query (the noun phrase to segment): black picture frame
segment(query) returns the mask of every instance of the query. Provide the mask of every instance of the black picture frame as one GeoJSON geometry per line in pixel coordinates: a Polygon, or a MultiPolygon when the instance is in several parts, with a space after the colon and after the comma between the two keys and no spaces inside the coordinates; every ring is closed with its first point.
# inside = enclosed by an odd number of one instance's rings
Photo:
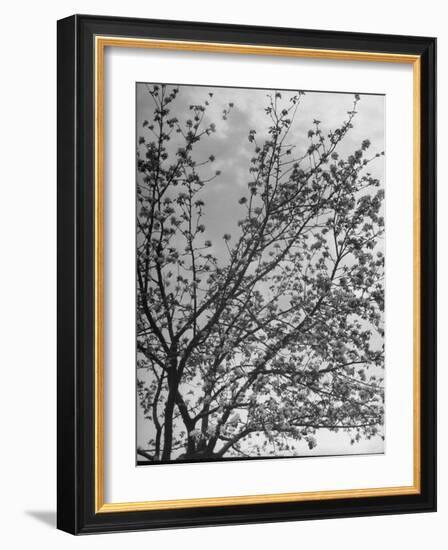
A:
{"type": "Polygon", "coordinates": [[[58,390],[57,410],[58,460],[57,527],[72,534],[200,526],[394,514],[436,511],[436,42],[436,38],[263,27],[78,15],[58,21],[58,273],[58,390]],[[97,35],[236,44],[357,52],[383,53],[418,56],[420,60],[420,217],[421,221],[420,290],[420,441],[420,491],[416,494],[339,498],[307,501],[225,505],[171,509],[98,512],[95,506],[95,316],[95,111],[94,40],[97,35]]]}

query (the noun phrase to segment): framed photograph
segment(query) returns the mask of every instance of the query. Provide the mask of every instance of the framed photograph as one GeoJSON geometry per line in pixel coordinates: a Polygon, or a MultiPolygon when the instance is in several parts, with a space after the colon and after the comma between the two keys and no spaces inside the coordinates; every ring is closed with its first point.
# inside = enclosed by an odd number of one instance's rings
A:
{"type": "Polygon", "coordinates": [[[436,334],[435,161],[435,39],[429,38],[75,15],[58,22],[58,527],[72,534],[432,511],[436,508],[435,397],[436,334]]]}

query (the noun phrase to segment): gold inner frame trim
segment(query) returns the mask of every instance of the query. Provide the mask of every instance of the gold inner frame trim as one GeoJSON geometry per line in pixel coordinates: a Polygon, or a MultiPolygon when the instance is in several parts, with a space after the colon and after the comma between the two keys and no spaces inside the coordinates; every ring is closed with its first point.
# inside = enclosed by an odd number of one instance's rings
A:
{"type": "Polygon", "coordinates": [[[95,460],[94,464],[95,490],[95,513],[100,513],[159,510],[221,506],[308,501],[419,494],[421,490],[421,478],[420,371],[420,327],[421,305],[420,287],[421,255],[420,183],[421,146],[420,142],[421,104],[420,94],[421,84],[421,56],[384,53],[313,49],[186,41],[127,38],[111,36],[96,36],[94,45],[95,65],[95,258],[95,354],[94,358],[95,382],[95,460]],[[412,64],[413,68],[413,306],[414,315],[413,341],[413,485],[407,486],[267,494],[133,502],[106,503],[104,499],[104,85],[104,56],[106,47],[142,48],[198,52],[297,57],[303,58],[412,64]]]}

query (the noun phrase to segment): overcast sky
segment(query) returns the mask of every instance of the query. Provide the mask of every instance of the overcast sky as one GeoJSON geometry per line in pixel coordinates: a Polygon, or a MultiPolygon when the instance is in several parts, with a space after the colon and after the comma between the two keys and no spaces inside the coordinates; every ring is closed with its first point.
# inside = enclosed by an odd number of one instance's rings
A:
{"type": "MultiPolygon", "coordinates": [[[[184,121],[191,117],[190,105],[210,100],[203,125],[214,122],[217,129],[216,133],[202,139],[195,147],[195,160],[206,160],[211,154],[217,158],[212,164],[204,168],[202,175],[207,178],[217,170],[221,170],[221,175],[205,187],[201,195],[207,206],[203,220],[207,228],[207,237],[213,241],[213,251],[219,258],[225,252],[222,237],[224,233],[236,233],[238,221],[246,211],[238,202],[238,198],[247,193],[247,182],[251,179],[248,170],[254,147],[246,138],[250,129],[256,130],[257,141],[262,142],[261,136],[266,136],[269,120],[264,110],[268,103],[267,94],[273,90],[181,85],[175,102],[170,105],[170,115],[184,121]],[[235,104],[226,120],[222,120],[222,110],[230,103],[235,104]],[[213,98],[208,97],[211,91],[213,98]]],[[[303,154],[309,144],[307,132],[313,125],[313,119],[320,120],[324,135],[340,126],[348,118],[347,111],[352,110],[354,94],[344,93],[306,91],[303,96],[288,141],[295,146],[294,153],[298,155],[303,154]]],[[[384,138],[384,95],[362,95],[358,106],[353,128],[339,146],[338,151],[343,155],[352,153],[366,137],[372,141],[370,152],[380,152],[385,149],[384,138]]],[[[148,92],[147,83],[137,83],[137,136],[149,134],[141,127],[144,120],[152,121],[154,104],[148,92]]],[[[383,157],[369,165],[369,171],[383,180],[383,157]]],[[[282,102],[287,106],[294,91],[282,91],[282,102]]],[[[179,144],[172,140],[169,145],[176,151],[179,144]]]]}

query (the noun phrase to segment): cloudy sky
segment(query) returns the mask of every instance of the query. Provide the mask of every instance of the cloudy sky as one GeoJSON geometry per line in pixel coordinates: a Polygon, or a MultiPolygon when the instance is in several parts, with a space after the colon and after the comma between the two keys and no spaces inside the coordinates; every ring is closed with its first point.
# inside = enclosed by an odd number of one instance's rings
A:
{"type": "MultiPolygon", "coordinates": [[[[177,85],[180,92],[171,107],[170,116],[176,117],[182,122],[191,117],[190,105],[210,101],[204,120],[204,126],[212,122],[216,123],[216,133],[204,137],[195,147],[194,157],[198,162],[212,155],[217,159],[211,164],[204,167],[203,178],[211,177],[217,169],[222,174],[204,187],[201,195],[207,207],[203,220],[207,230],[207,237],[213,241],[213,254],[220,259],[228,255],[222,237],[225,233],[234,234],[238,231],[236,222],[244,216],[245,209],[237,203],[240,197],[247,194],[247,184],[251,178],[248,170],[255,146],[247,139],[249,130],[255,130],[257,141],[262,144],[270,122],[264,110],[268,104],[268,94],[273,94],[276,90],[177,85]],[[222,119],[222,112],[230,103],[234,104],[226,121],[222,119]],[[208,97],[213,92],[213,98],[208,97]]],[[[354,94],[325,91],[305,91],[289,134],[289,143],[294,147],[293,154],[298,157],[304,153],[309,145],[307,131],[313,128],[313,119],[319,119],[324,136],[342,125],[353,107],[354,94]]],[[[364,138],[371,141],[370,156],[385,150],[385,97],[381,95],[362,95],[357,107],[357,114],[353,122],[354,126],[337,149],[341,156],[349,155],[359,148],[364,138]]],[[[384,444],[380,438],[362,441],[351,447],[349,435],[320,430],[317,447],[312,450],[303,445],[303,455],[324,454],[333,454],[337,448],[339,454],[383,452],[384,444]]],[[[136,137],[149,134],[141,127],[144,120],[152,121],[154,104],[148,92],[148,83],[136,83],[136,137]]],[[[144,447],[148,438],[149,422],[144,420],[141,410],[137,406],[137,445],[144,447]]],[[[368,166],[370,172],[384,183],[384,157],[380,157],[368,166]]],[[[296,91],[280,90],[285,108],[296,91]]],[[[169,144],[174,154],[179,145],[174,138],[169,144]]]]}
{"type": "MultiPolygon", "coordinates": [[[[212,154],[217,159],[203,171],[203,177],[209,177],[218,169],[222,173],[203,190],[202,197],[207,206],[204,219],[207,229],[207,237],[213,241],[215,254],[219,257],[225,252],[222,234],[236,232],[238,219],[242,217],[245,210],[238,202],[239,197],[247,193],[247,182],[251,179],[248,170],[254,147],[247,139],[249,130],[254,129],[259,143],[265,135],[270,121],[264,111],[268,103],[268,95],[274,90],[179,85],[180,92],[172,105],[170,115],[184,121],[191,117],[190,105],[210,101],[204,120],[204,126],[214,121],[217,132],[195,144],[195,158],[205,160],[212,154]],[[226,121],[222,119],[222,111],[230,102],[234,105],[226,121]],[[213,92],[213,98],[208,97],[213,92]]],[[[352,110],[354,94],[344,93],[305,91],[290,133],[290,143],[295,146],[294,153],[299,157],[310,144],[306,133],[312,128],[313,119],[319,119],[324,134],[339,127],[348,118],[347,111],[352,110]]],[[[358,106],[353,128],[337,149],[342,155],[351,154],[367,137],[372,143],[371,154],[385,150],[384,135],[385,97],[380,95],[362,95],[358,106]]],[[[149,94],[146,83],[138,83],[136,91],[137,109],[137,136],[147,134],[142,128],[143,120],[152,120],[154,104],[149,94]]],[[[369,166],[369,170],[377,177],[383,179],[383,157],[369,166]]],[[[287,106],[295,91],[282,91],[282,102],[287,106]]],[[[173,140],[169,143],[174,152],[179,145],[173,140]]]]}

